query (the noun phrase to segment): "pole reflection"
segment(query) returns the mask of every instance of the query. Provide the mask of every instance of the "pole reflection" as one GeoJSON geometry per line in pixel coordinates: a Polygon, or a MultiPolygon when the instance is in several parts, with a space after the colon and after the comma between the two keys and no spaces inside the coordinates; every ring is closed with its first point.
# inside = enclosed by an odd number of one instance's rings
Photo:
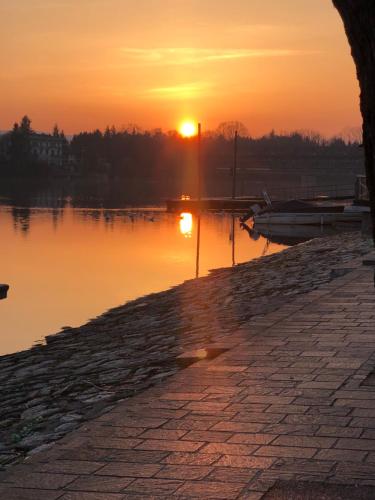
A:
{"type": "MultiPolygon", "coordinates": [[[[188,239],[192,238],[194,226],[196,227],[197,235],[196,239],[195,262],[195,277],[198,278],[200,271],[200,258],[201,236],[201,213],[198,213],[196,217],[196,221],[194,221],[192,213],[188,212],[182,212],[180,215],[179,224],[179,228],[181,235],[188,239]]],[[[235,251],[236,241],[236,219],[235,215],[232,215],[231,220],[231,224],[230,228],[229,239],[231,242],[231,260],[233,268],[236,264],[236,255],[235,251]]]]}
{"type": "Polygon", "coordinates": [[[234,267],[236,265],[235,260],[235,217],[236,216],[232,215],[232,220],[231,233],[232,251],[232,267],[234,267]]]}
{"type": "Polygon", "coordinates": [[[200,212],[197,219],[197,236],[196,255],[196,278],[200,277],[199,276],[199,272],[200,254],[200,245],[201,225],[201,217],[200,212]]]}
{"type": "MultiPolygon", "coordinates": [[[[193,226],[194,226],[192,213],[184,212],[180,214],[179,226],[180,232],[185,238],[192,238],[193,226]]],[[[200,252],[200,246],[201,224],[201,217],[200,212],[197,217],[196,223],[197,231],[196,249],[195,270],[195,277],[198,278],[199,276],[200,252]]]]}

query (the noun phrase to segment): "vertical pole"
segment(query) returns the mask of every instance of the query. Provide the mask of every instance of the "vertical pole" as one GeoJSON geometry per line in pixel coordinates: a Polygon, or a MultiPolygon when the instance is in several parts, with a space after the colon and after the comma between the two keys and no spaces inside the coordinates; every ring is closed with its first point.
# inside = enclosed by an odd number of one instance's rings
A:
{"type": "Polygon", "coordinates": [[[200,206],[201,196],[201,183],[202,175],[201,154],[201,123],[198,123],[198,158],[197,162],[198,178],[198,190],[197,188],[198,194],[198,200],[200,206]]]}
{"type": "Polygon", "coordinates": [[[200,243],[201,221],[201,192],[202,170],[201,145],[201,123],[198,123],[198,134],[197,141],[198,139],[197,164],[197,174],[198,178],[197,187],[198,209],[197,214],[198,212],[197,227],[197,236],[196,259],[196,278],[200,277],[199,276],[200,250],[200,243]]]}
{"type": "Polygon", "coordinates": [[[236,216],[232,215],[232,267],[236,266],[235,265],[235,217],[236,216]]]}
{"type": "Polygon", "coordinates": [[[236,129],[234,137],[234,161],[233,165],[232,184],[232,199],[236,199],[236,184],[237,164],[237,150],[238,136],[238,132],[236,129]]]}
{"type": "Polygon", "coordinates": [[[197,226],[197,237],[196,256],[196,278],[200,277],[199,276],[199,272],[200,254],[200,237],[201,221],[201,217],[200,213],[198,213],[197,226]]]}

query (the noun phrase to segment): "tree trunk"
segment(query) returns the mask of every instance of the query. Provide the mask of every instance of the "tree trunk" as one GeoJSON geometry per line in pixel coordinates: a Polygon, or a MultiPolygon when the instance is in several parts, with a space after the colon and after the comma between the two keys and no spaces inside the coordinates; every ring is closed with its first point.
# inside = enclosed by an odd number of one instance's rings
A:
{"type": "MultiPolygon", "coordinates": [[[[351,48],[353,58],[355,63],[361,91],[360,98],[360,104],[363,121],[363,140],[365,155],[365,161],[368,191],[369,190],[374,242],[375,242],[375,0],[332,0],[343,20],[345,29],[351,48]]],[[[340,85],[339,81],[336,85],[340,85]]]]}

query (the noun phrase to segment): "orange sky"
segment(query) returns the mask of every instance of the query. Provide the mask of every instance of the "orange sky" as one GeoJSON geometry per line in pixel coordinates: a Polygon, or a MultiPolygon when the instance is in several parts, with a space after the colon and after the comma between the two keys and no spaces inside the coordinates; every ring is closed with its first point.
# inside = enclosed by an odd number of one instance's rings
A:
{"type": "Polygon", "coordinates": [[[330,135],[360,124],[358,105],[358,86],[352,61],[340,18],[329,0],[28,0],[3,0],[0,4],[0,130],[7,129],[26,112],[32,117],[34,129],[49,130],[56,121],[68,133],[114,124],[119,127],[133,122],[145,128],[161,127],[165,130],[176,128],[183,117],[189,117],[202,121],[205,130],[215,128],[220,121],[242,120],[254,136],[271,130],[315,129],[330,135]]]}

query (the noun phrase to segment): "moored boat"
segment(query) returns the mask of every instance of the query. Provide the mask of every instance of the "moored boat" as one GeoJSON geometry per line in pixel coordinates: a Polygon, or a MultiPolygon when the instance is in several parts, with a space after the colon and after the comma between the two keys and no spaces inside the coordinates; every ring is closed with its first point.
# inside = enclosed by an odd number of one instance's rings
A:
{"type": "Polygon", "coordinates": [[[254,224],[270,224],[285,225],[283,224],[292,225],[332,225],[336,223],[347,222],[362,222],[362,213],[341,212],[333,213],[322,212],[314,213],[268,212],[254,216],[254,224]]]}

